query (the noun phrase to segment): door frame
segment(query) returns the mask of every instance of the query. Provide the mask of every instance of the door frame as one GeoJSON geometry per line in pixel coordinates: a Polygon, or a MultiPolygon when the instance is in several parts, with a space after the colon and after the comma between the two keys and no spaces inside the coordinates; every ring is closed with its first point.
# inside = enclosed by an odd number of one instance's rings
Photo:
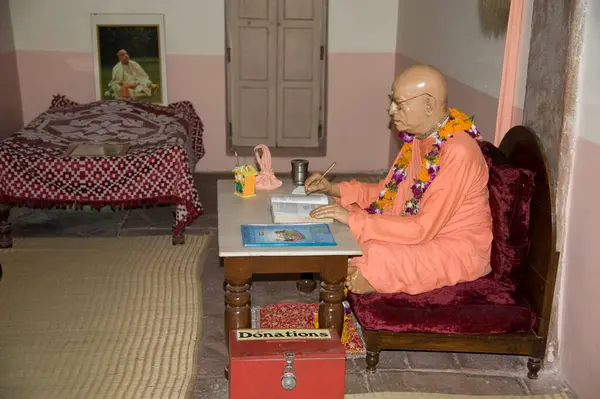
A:
{"type": "MultiPolygon", "coordinates": [[[[328,114],[327,110],[328,90],[328,54],[329,0],[320,0],[323,24],[321,31],[321,44],[323,47],[323,58],[321,66],[321,99],[320,116],[321,130],[318,147],[278,147],[270,148],[271,155],[275,157],[295,157],[299,156],[314,157],[326,156],[327,148],[327,138],[328,114]]],[[[229,17],[229,5],[231,1],[239,1],[237,0],[224,0],[225,51],[224,56],[225,78],[225,106],[226,110],[225,131],[226,138],[225,143],[226,156],[234,156],[236,152],[241,156],[254,156],[254,147],[246,146],[234,146],[232,141],[231,108],[230,104],[231,100],[230,90],[232,86],[231,55],[232,42],[231,37],[229,17]]],[[[278,0],[267,0],[270,1],[280,1],[278,0]]]]}

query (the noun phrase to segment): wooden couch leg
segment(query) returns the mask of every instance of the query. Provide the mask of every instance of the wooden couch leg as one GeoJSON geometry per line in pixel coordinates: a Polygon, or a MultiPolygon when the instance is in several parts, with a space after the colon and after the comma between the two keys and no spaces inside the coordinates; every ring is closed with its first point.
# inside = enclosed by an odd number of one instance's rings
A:
{"type": "Polygon", "coordinates": [[[530,357],[528,360],[527,365],[528,371],[528,375],[527,375],[529,379],[538,379],[538,373],[541,369],[542,365],[542,360],[543,359],[530,357]]]}
{"type": "Polygon", "coordinates": [[[378,351],[367,351],[366,356],[366,371],[370,373],[375,373],[378,362],[379,362],[380,350],[378,351]]]}
{"type": "Polygon", "coordinates": [[[12,236],[12,232],[11,223],[9,222],[10,206],[4,204],[0,204],[0,248],[11,248],[13,245],[12,236]]]}
{"type": "Polygon", "coordinates": [[[381,350],[380,341],[381,343],[381,338],[379,333],[365,330],[363,334],[365,340],[366,348],[366,371],[370,373],[376,372],[376,368],[378,363],[381,350]]]}

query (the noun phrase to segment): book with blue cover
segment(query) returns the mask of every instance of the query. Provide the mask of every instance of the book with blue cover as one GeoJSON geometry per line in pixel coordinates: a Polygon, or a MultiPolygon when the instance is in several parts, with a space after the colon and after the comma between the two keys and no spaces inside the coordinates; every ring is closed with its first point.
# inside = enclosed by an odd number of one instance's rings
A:
{"type": "Polygon", "coordinates": [[[241,225],[242,240],[245,247],[279,247],[302,246],[336,246],[337,244],[332,234],[328,225],[323,223],[316,224],[268,224],[264,225],[254,224],[241,225]]]}

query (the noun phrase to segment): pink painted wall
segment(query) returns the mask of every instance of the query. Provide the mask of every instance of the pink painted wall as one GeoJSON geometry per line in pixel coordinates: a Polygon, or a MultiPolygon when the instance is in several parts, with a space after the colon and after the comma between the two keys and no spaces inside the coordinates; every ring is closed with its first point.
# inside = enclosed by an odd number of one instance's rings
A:
{"type": "Polygon", "coordinates": [[[600,169],[600,115],[600,100],[598,96],[600,89],[600,78],[597,73],[597,66],[600,61],[600,48],[597,40],[600,35],[600,4],[596,2],[588,2],[583,21],[583,34],[580,39],[582,47],[578,74],[576,111],[573,126],[573,133],[577,135],[574,154],[565,153],[560,156],[574,156],[567,203],[568,213],[566,232],[566,248],[562,257],[563,278],[560,296],[560,368],[569,385],[580,399],[595,399],[600,397],[600,342],[598,338],[600,329],[600,313],[597,305],[600,301],[600,249],[597,232],[600,219],[600,209],[598,202],[600,191],[598,176],[600,169]]]}
{"type": "Polygon", "coordinates": [[[3,93],[0,97],[0,141],[22,126],[23,120],[21,108],[21,102],[17,62],[14,44],[13,29],[9,9],[9,0],[0,0],[0,83],[3,93]]]}
{"type": "MultiPolygon", "coordinates": [[[[223,0],[179,0],[176,7],[159,0],[102,1],[82,0],[57,0],[50,3],[43,0],[11,0],[10,11],[15,22],[15,40],[24,118],[27,122],[46,109],[53,94],[60,92],[78,101],[90,101],[95,99],[90,18],[90,13],[112,13],[135,12],[161,13],[165,15],[167,74],[169,101],[191,100],[204,122],[206,155],[196,166],[196,171],[230,171],[235,164],[235,158],[226,156],[225,77],[224,49],[225,45],[224,6],[223,0]]],[[[309,158],[311,170],[325,169],[334,159],[337,163],[336,172],[380,172],[388,169],[387,158],[389,143],[388,117],[385,112],[389,87],[394,76],[395,56],[395,35],[388,32],[396,32],[398,0],[379,0],[377,5],[366,6],[363,0],[330,0],[328,36],[328,85],[327,156],[309,158]]],[[[290,158],[274,158],[273,165],[275,171],[290,171],[290,158]]],[[[244,162],[254,162],[248,157],[244,162]]]]}
{"type": "Polygon", "coordinates": [[[596,305],[600,302],[600,246],[597,241],[597,226],[600,219],[600,208],[597,203],[600,196],[600,187],[598,183],[598,172],[600,168],[600,136],[592,141],[579,136],[576,143],[571,188],[569,197],[570,209],[567,230],[567,249],[562,263],[564,280],[561,298],[562,302],[560,361],[562,373],[579,399],[597,399],[600,395],[600,342],[598,338],[600,329],[600,313],[596,305]]]}

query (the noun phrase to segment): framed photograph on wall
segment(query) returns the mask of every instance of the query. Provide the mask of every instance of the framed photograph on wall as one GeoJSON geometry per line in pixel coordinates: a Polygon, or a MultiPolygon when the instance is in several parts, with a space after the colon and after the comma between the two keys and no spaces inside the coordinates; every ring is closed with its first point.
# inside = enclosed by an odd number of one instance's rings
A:
{"type": "Polygon", "coordinates": [[[168,103],[167,96],[164,15],[160,14],[91,14],[96,96],[96,100],[123,99],[134,99],[164,105],[168,103]]]}

